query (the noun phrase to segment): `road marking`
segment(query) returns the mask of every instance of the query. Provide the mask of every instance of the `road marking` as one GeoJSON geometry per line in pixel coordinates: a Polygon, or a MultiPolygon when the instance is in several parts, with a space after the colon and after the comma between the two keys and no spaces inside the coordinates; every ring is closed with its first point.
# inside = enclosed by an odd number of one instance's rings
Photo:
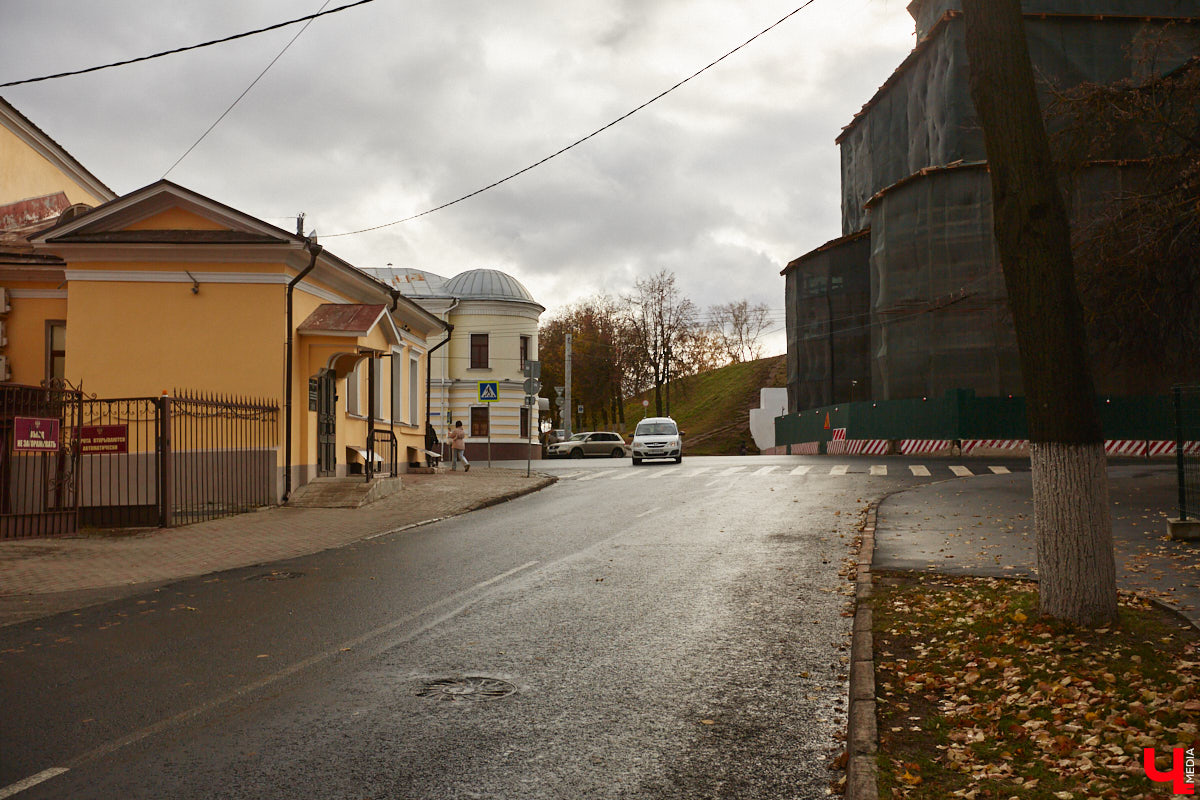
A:
{"type": "Polygon", "coordinates": [[[467,599],[472,594],[524,571],[540,563],[534,560],[478,583],[369,631],[226,693],[220,696],[126,735],[96,747],[67,761],[69,768],[62,768],[58,774],[104,757],[131,745],[209,712],[237,699],[246,696],[329,659],[379,638],[441,607],[458,602],[457,606],[411,631],[389,646],[410,641],[461,614],[484,598],[467,599]]]}
{"type": "Polygon", "coordinates": [[[652,509],[637,515],[636,514],[636,518],[642,518],[656,513],[661,510],[661,507],[656,507],[652,509]]]}
{"type": "Polygon", "coordinates": [[[870,475],[875,476],[886,476],[888,473],[888,469],[886,465],[874,465],[870,467],[870,475]]]}
{"type": "Polygon", "coordinates": [[[829,473],[831,475],[846,475],[849,469],[849,465],[842,464],[832,467],[829,473]]]}
{"type": "Polygon", "coordinates": [[[607,471],[597,471],[584,476],[577,479],[581,482],[584,481],[594,480],[599,478],[604,477],[607,471]]]}
{"type": "Polygon", "coordinates": [[[55,767],[43,771],[23,780],[0,789],[0,800],[11,797],[32,787],[70,771],[67,768],[55,767]]]}
{"type": "Polygon", "coordinates": [[[675,469],[661,470],[648,476],[649,480],[659,479],[670,476],[676,475],[683,470],[677,468],[675,469]]]}
{"type": "Polygon", "coordinates": [[[771,473],[777,469],[777,466],[767,466],[759,469],[752,474],[757,475],[766,475],[771,473]]]}
{"type": "Polygon", "coordinates": [[[927,467],[920,465],[911,465],[909,468],[914,477],[930,477],[931,473],[927,467]]]}
{"type": "Polygon", "coordinates": [[[734,475],[732,474],[738,473],[744,468],[740,466],[734,466],[726,469],[719,474],[723,476],[734,475]]]}
{"type": "Polygon", "coordinates": [[[710,469],[707,467],[703,467],[696,469],[689,473],[688,477],[696,477],[708,471],[710,469]]]}
{"type": "Polygon", "coordinates": [[[1006,467],[1002,466],[990,466],[989,469],[992,473],[1000,475],[1001,474],[1010,474],[1010,470],[1006,467]]]}
{"type": "Polygon", "coordinates": [[[812,469],[812,465],[807,465],[803,466],[799,466],[792,470],[790,474],[793,475],[805,475],[812,469]]]}
{"type": "Polygon", "coordinates": [[[631,469],[629,470],[623,470],[619,472],[613,476],[612,480],[623,480],[631,477],[637,473],[631,469]]]}
{"type": "Polygon", "coordinates": [[[950,470],[958,477],[967,477],[975,475],[970,469],[964,466],[950,466],[950,470]]]}
{"type": "Polygon", "coordinates": [[[585,473],[579,471],[574,471],[561,474],[559,479],[567,479],[576,477],[585,473]]]}

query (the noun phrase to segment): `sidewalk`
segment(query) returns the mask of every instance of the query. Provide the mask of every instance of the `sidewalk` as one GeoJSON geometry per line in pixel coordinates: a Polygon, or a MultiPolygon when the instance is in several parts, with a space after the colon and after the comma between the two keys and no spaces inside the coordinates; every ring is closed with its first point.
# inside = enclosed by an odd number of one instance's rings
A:
{"type": "MultiPolygon", "coordinates": [[[[873,568],[877,570],[921,570],[951,574],[1020,577],[1036,576],[1031,472],[985,476],[925,485],[887,497],[879,507],[873,568]]],[[[1118,587],[1147,594],[1176,609],[1200,628],[1200,544],[1169,540],[1166,518],[1178,516],[1176,475],[1173,464],[1112,465],[1109,470],[1118,587]]]]}
{"type": "Polygon", "coordinates": [[[0,541],[0,626],[107,601],[143,591],[178,579],[300,556],[348,544],[367,537],[457,515],[518,497],[548,486],[557,479],[536,472],[526,479],[524,470],[475,468],[470,473],[445,471],[437,475],[404,475],[401,491],[360,509],[304,509],[283,507],[175,528],[103,533],[63,538],[0,541]]]}

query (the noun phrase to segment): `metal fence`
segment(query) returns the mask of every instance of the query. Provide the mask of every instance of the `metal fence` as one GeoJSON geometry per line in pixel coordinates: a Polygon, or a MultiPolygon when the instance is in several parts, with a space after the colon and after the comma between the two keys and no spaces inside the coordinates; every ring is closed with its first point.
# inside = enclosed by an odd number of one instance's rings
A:
{"type": "Polygon", "coordinates": [[[74,533],[81,526],[100,528],[180,525],[234,514],[276,502],[279,410],[277,402],[179,392],[172,396],[110,399],[90,398],[72,388],[0,385],[0,538],[30,538],[74,533]]]}
{"type": "Polygon", "coordinates": [[[5,384],[0,387],[0,539],[41,537],[74,532],[79,524],[79,496],[76,490],[79,449],[63,444],[80,423],[82,393],[69,388],[55,387],[39,387],[5,384]]]}
{"type": "Polygon", "coordinates": [[[393,431],[389,429],[373,429],[369,432],[366,465],[366,477],[368,481],[376,477],[394,477],[398,475],[398,441],[393,431]]]}
{"type": "Polygon", "coordinates": [[[1200,440],[1200,386],[1176,386],[1172,391],[1175,409],[1176,433],[1176,449],[1180,520],[1185,521],[1200,516],[1200,447],[1195,446],[1200,440]]]}
{"type": "Polygon", "coordinates": [[[177,391],[173,397],[163,399],[169,434],[168,446],[171,456],[162,483],[168,494],[166,525],[180,525],[239,513],[276,502],[276,476],[279,418],[279,407],[276,402],[177,391]]]}

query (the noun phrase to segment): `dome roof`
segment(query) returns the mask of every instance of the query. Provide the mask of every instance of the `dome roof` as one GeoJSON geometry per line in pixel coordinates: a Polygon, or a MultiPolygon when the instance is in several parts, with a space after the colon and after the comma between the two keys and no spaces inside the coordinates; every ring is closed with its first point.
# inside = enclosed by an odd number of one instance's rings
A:
{"type": "Polygon", "coordinates": [[[446,293],[461,299],[471,299],[513,301],[520,301],[538,305],[530,293],[518,280],[503,272],[491,269],[476,269],[461,273],[448,280],[442,288],[446,293]]]}

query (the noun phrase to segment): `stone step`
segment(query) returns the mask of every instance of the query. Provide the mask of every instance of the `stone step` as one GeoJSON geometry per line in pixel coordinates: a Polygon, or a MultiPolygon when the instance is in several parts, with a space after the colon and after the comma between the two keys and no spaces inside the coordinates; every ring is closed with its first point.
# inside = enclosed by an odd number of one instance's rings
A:
{"type": "Polygon", "coordinates": [[[307,508],[357,508],[374,502],[401,490],[401,477],[377,478],[368,483],[361,475],[341,478],[317,478],[293,492],[287,504],[292,507],[307,508]]]}

